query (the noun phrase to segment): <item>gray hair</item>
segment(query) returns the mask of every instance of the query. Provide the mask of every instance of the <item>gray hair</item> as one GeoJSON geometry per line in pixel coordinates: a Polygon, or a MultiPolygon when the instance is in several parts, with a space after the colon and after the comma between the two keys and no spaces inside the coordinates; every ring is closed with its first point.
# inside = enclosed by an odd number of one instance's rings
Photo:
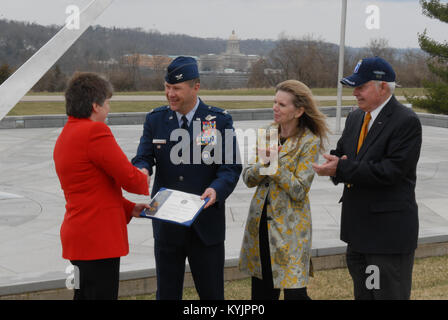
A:
{"type": "Polygon", "coordinates": [[[393,94],[395,90],[396,86],[396,82],[389,82],[373,80],[376,85],[377,88],[379,88],[380,84],[383,82],[385,82],[388,86],[391,94],[393,94]]]}

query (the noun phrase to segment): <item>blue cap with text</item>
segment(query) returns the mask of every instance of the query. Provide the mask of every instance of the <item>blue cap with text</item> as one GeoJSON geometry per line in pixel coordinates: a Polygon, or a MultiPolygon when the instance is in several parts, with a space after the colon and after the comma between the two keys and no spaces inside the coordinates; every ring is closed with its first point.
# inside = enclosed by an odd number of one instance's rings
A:
{"type": "Polygon", "coordinates": [[[372,80],[388,82],[395,82],[396,75],[391,65],[387,61],[382,58],[376,56],[371,58],[365,58],[359,61],[356,66],[353,74],[340,80],[341,83],[348,86],[355,87],[359,86],[367,82],[372,80]]]}

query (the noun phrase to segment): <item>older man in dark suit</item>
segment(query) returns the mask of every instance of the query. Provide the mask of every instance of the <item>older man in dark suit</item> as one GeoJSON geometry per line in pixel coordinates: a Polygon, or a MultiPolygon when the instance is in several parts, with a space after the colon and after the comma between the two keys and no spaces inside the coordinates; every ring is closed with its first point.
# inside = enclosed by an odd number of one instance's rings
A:
{"type": "Polygon", "coordinates": [[[353,95],[357,98],[359,108],[348,115],[344,130],[335,150],[324,156],[327,161],[321,165],[313,164],[314,169],[319,176],[330,176],[334,184],[345,183],[342,199],[341,230],[341,240],[347,243],[347,265],[353,280],[355,299],[409,299],[411,290],[413,261],[418,238],[418,209],[415,197],[416,169],[422,142],[422,128],[418,117],[412,110],[399,103],[393,95],[395,84],[395,73],[388,62],[378,57],[362,59],[355,68],[354,74],[341,80],[344,85],[354,87],[353,95]]]}

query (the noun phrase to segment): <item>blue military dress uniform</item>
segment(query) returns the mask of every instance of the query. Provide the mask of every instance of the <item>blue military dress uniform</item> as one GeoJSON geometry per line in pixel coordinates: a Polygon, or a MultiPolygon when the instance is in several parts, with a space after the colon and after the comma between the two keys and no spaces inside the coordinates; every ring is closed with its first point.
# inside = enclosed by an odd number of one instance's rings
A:
{"type": "MultiPolygon", "coordinates": [[[[193,122],[188,127],[190,143],[190,162],[174,164],[170,158],[171,150],[179,141],[170,141],[170,136],[173,131],[179,128],[179,122],[175,112],[168,106],[159,107],[147,114],[144,126],[144,130],[135,158],[131,161],[136,167],[148,169],[151,176],[155,165],[155,175],[152,192],[153,197],[161,187],[202,195],[205,190],[210,187],[216,191],[217,201],[211,206],[201,212],[190,228],[170,223],[153,220],[153,230],[155,241],[155,251],[157,267],[158,285],[157,298],[162,299],[176,299],[181,298],[181,288],[173,285],[171,277],[178,277],[178,282],[183,282],[184,270],[180,267],[174,267],[175,264],[180,265],[185,264],[185,254],[188,258],[197,289],[201,299],[223,299],[222,278],[217,285],[214,278],[220,279],[223,272],[224,256],[225,224],[225,201],[235,188],[242,170],[241,164],[237,164],[238,154],[238,148],[234,134],[232,118],[227,112],[219,108],[207,105],[200,100],[192,121],[200,121],[202,127],[213,122],[222,137],[222,163],[205,164],[202,157],[199,163],[193,163],[193,152],[194,144],[200,144],[200,139],[193,136],[193,122]],[[161,247],[179,251],[179,261],[171,263],[163,255],[165,251],[160,249],[161,247]],[[233,153],[233,162],[223,159],[229,156],[224,146],[232,138],[231,149],[233,153]],[[216,273],[207,279],[206,272],[210,273],[209,266],[216,267],[216,273]],[[218,246],[218,250],[210,249],[218,246]]],[[[203,152],[204,157],[215,156],[213,150],[211,153],[203,152]]],[[[205,143],[199,147],[204,151],[205,143]]]]}
{"type": "MultiPolygon", "coordinates": [[[[217,202],[199,215],[192,226],[204,244],[211,245],[225,241],[225,229],[224,202],[234,189],[238,181],[243,166],[234,162],[230,164],[226,164],[224,151],[222,157],[222,164],[204,164],[202,159],[201,164],[193,164],[193,144],[198,143],[193,134],[193,127],[191,123],[188,129],[190,136],[190,163],[173,164],[170,158],[171,148],[179,142],[169,140],[172,131],[180,127],[175,113],[167,105],[155,109],[146,116],[143,135],[135,158],[131,161],[136,167],[148,169],[149,173],[153,175],[153,166],[156,166],[155,178],[151,196],[154,196],[161,187],[173,189],[200,195],[209,187],[215,189],[217,196],[217,202]]],[[[233,129],[233,122],[231,116],[221,109],[207,105],[200,101],[197,111],[193,117],[193,121],[205,122],[208,116],[212,116],[216,124],[216,129],[220,131],[225,145],[225,129],[233,129]]],[[[154,237],[163,241],[178,243],[183,243],[183,235],[186,231],[185,227],[154,221],[154,237]]],[[[233,141],[234,160],[236,159],[237,149],[236,142],[233,141]]],[[[205,145],[200,147],[203,151],[205,145]]]]}

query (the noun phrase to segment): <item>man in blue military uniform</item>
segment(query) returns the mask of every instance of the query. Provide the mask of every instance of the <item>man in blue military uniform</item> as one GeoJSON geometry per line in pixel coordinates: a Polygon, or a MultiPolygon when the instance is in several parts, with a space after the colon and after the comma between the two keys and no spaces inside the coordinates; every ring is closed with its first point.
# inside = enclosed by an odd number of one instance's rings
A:
{"type": "Polygon", "coordinates": [[[182,299],[186,257],[188,259],[195,285],[201,299],[224,299],[224,278],[225,201],[237,184],[242,168],[241,164],[237,164],[239,157],[231,116],[224,110],[204,104],[198,97],[200,85],[198,67],[195,59],[188,57],[178,57],[168,66],[165,81],[165,92],[169,105],[157,108],[148,113],[136,157],[131,161],[135,166],[147,170],[151,176],[155,165],[155,175],[152,196],[162,187],[200,195],[203,200],[208,196],[209,200],[190,228],[170,223],[153,220],[157,282],[157,299],[182,299]],[[178,150],[179,141],[170,141],[172,132],[180,128],[188,131],[188,143],[181,141],[183,146],[191,147],[188,150],[178,150]],[[199,160],[195,154],[195,150],[200,152],[199,160]],[[198,131],[193,128],[203,127],[198,131]]]}

